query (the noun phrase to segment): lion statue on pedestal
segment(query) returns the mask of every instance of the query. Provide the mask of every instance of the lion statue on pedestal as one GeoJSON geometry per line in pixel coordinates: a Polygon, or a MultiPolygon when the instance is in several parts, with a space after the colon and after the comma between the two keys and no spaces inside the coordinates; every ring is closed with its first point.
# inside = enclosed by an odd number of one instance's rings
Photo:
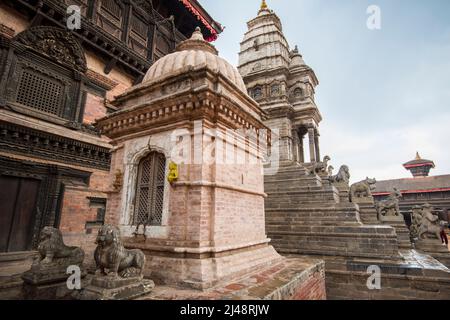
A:
{"type": "Polygon", "coordinates": [[[373,187],[376,183],[376,179],[371,179],[367,177],[365,180],[356,183],[351,185],[350,190],[350,201],[352,201],[356,199],[357,198],[368,198],[372,197],[372,190],[375,188],[373,187]]]}
{"type": "Polygon", "coordinates": [[[120,238],[120,232],[118,228],[110,225],[104,225],[99,229],[96,241],[97,247],[94,253],[94,257],[97,269],[97,273],[114,277],[118,277],[127,278],[135,276],[142,276],[145,260],[145,255],[140,249],[131,250],[125,249],[120,238]]]}
{"type": "Polygon", "coordinates": [[[84,258],[84,252],[81,248],[77,247],[66,246],[64,243],[61,231],[52,227],[44,227],[41,232],[38,247],[39,254],[37,260],[34,261],[34,264],[45,265],[55,264],[60,265],[71,265],[69,264],[77,265],[82,263],[84,258]]]}
{"type": "Polygon", "coordinates": [[[346,165],[342,165],[339,170],[337,174],[333,176],[328,177],[328,180],[332,183],[347,183],[348,185],[350,178],[349,167],[346,165]]]}
{"type": "Polygon", "coordinates": [[[440,239],[440,234],[441,228],[439,222],[439,217],[433,214],[433,209],[431,205],[427,203],[422,206],[422,216],[421,223],[419,227],[418,238],[421,239],[440,239]]]}

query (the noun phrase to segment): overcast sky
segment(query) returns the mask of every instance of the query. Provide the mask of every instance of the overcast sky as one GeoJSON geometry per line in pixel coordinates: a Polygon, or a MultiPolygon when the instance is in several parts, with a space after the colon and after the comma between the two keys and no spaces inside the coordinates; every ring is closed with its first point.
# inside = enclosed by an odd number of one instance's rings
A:
{"type": "MultiPolygon", "coordinates": [[[[329,154],[332,159],[331,163],[337,170],[341,164],[349,164],[352,181],[359,181],[368,176],[379,180],[412,176],[402,167],[403,163],[413,159],[417,150],[424,158],[436,161],[436,169],[431,171],[431,175],[450,174],[450,0],[267,0],[269,8],[274,10],[282,20],[284,33],[291,47],[298,46],[307,64],[314,69],[320,83],[316,92],[316,101],[324,119],[320,125],[322,155],[329,154]],[[381,30],[368,30],[366,23],[369,16],[366,12],[369,5],[377,5],[381,10],[381,30]]],[[[247,28],[246,22],[256,16],[261,0],[199,0],[205,9],[226,28],[215,43],[221,56],[237,66],[239,45],[247,28]]]]}

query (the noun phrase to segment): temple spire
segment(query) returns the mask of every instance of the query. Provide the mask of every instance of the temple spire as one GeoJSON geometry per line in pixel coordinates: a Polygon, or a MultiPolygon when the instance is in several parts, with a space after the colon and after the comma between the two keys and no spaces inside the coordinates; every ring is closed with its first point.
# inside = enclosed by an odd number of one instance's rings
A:
{"type": "Polygon", "coordinates": [[[259,12],[260,14],[263,11],[269,11],[266,1],[267,0],[262,0],[262,1],[259,12]]]}
{"type": "Polygon", "coordinates": [[[416,152],[416,156],[415,160],[422,160],[421,156],[420,156],[419,152],[416,152]]]}
{"type": "Polygon", "coordinates": [[[261,5],[260,10],[264,10],[268,8],[268,7],[265,0],[262,0],[262,1],[261,5]]]}

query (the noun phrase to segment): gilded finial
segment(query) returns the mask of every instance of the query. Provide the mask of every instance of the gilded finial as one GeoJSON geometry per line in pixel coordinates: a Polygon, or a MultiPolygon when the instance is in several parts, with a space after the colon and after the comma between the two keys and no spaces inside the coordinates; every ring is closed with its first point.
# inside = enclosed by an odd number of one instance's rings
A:
{"type": "Polygon", "coordinates": [[[419,152],[416,152],[416,156],[415,160],[421,160],[422,159],[420,155],[419,156],[419,152]]]}
{"type": "Polygon", "coordinates": [[[260,10],[264,10],[268,8],[268,7],[265,0],[262,0],[262,1],[261,5],[260,10]]]}

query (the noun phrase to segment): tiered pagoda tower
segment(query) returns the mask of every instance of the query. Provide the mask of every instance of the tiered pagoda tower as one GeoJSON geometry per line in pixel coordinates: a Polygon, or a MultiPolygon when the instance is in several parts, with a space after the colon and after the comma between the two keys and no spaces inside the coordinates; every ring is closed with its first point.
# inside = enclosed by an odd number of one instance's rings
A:
{"type": "Polygon", "coordinates": [[[359,205],[349,201],[349,168],[343,165],[336,176],[332,176],[326,171],[327,159],[321,161],[318,126],[322,119],[314,97],[318,80],[313,70],[306,65],[298,49],[291,50],[284,35],[280,19],[263,1],[257,16],[247,23],[248,29],[241,44],[238,69],[242,76],[250,96],[258,102],[260,107],[265,113],[264,124],[272,130],[272,149],[265,167],[264,190],[267,194],[265,201],[266,227],[271,243],[279,253],[309,255],[325,259],[326,269],[327,297],[334,299],[384,299],[450,297],[450,270],[428,255],[419,255],[410,249],[399,250],[399,236],[391,225],[366,225],[361,221],[359,205]],[[381,290],[371,290],[367,288],[368,268],[375,265],[380,267],[383,275],[383,285],[381,290]],[[429,285],[433,287],[434,293],[422,288],[429,285]],[[308,148],[304,148],[304,137],[308,137],[308,148]],[[304,155],[309,149],[309,157],[304,155]],[[414,281],[409,278],[414,273],[414,281]],[[408,288],[407,293],[401,288],[408,288]]]}
{"type": "Polygon", "coordinates": [[[251,96],[259,103],[261,108],[268,114],[269,119],[265,124],[274,130],[279,130],[280,148],[280,160],[297,161],[303,163],[320,161],[319,134],[318,127],[322,117],[314,99],[315,89],[319,82],[313,70],[306,65],[297,47],[291,50],[283,33],[281,21],[277,15],[267,7],[264,0],[256,18],[247,23],[248,29],[241,44],[241,49],[239,55],[239,70],[251,96]],[[309,160],[305,157],[304,140],[308,137],[309,160]]]}

